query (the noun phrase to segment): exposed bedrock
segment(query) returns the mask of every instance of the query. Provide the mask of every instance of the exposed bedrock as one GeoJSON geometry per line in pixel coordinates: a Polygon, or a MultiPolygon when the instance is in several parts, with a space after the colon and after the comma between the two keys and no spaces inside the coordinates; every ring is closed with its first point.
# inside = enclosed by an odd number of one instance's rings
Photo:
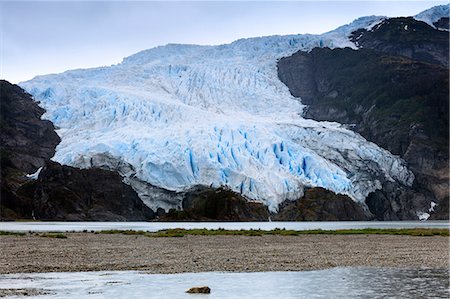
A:
{"type": "Polygon", "coordinates": [[[228,189],[221,188],[217,189],[212,189],[198,186],[190,190],[184,194],[183,203],[183,210],[178,210],[172,209],[165,215],[161,217],[162,220],[169,221],[197,220],[208,221],[214,220],[233,221],[266,221],[270,219],[280,221],[316,221],[353,220],[370,220],[375,217],[361,205],[345,195],[338,195],[328,190],[321,188],[307,188],[303,197],[293,201],[287,200],[281,204],[277,213],[269,212],[267,207],[263,204],[259,202],[250,200],[228,189]]]}
{"type": "Polygon", "coordinates": [[[437,21],[432,24],[437,28],[443,30],[447,30],[447,32],[450,28],[449,27],[450,20],[449,17],[445,17],[441,18],[437,21]]]}
{"type": "Polygon", "coordinates": [[[328,190],[321,188],[311,188],[305,190],[305,195],[301,199],[294,201],[285,201],[280,207],[279,212],[272,217],[273,220],[288,220],[286,219],[297,221],[316,221],[320,220],[325,221],[332,221],[345,220],[349,221],[368,220],[374,219],[374,216],[362,205],[357,203],[347,196],[336,194],[328,190]]]}
{"type": "Polygon", "coordinates": [[[72,220],[83,221],[87,220],[102,221],[136,221],[154,219],[154,212],[145,205],[132,188],[122,182],[122,178],[118,173],[100,169],[79,169],[49,161],[42,170],[38,179],[22,187],[18,193],[24,197],[32,199],[31,206],[34,217],[41,220],[72,220]]]}
{"type": "Polygon", "coordinates": [[[198,186],[191,189],[183,195],[182,210],[178,210],[172,209],[160,219],[167,221],[199,220],[202,221],[214,220],[231,221],[267,221],[271,215],[264,203],[252,201],[228,189],[223,188],[213,189],[206,187],[198,186]]]}
{"type": "Polygon", "coordinates": [[[0,136],[0,147],[3,161],[2,166],[2,171],[8,171],[9,167],[22,171],[30,173],[34,172],[55,154],[55,147],[61,140],[55,132],[52,122],[40,119],[45,110],[39,107],[23,89],[16,85],[13,85],[4,80],[0,80],[0,102],[1,106],[0,123],[1,127],[0,136]]]}

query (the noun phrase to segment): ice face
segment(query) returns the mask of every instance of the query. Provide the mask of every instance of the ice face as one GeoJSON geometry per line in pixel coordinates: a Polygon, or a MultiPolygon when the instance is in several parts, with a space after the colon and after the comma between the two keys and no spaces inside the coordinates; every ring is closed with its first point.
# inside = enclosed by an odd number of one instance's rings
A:
{"type": "MultiPolygon", "coordinates": [[[[277,36],[239,40],[230,44],[217,46],[169,45],[140,52],[127,58],[120,64],[109,67],[68,71],[62,74],[42,76],[21,84],[47,111],[44,117],[54,122],[62,140],[53,159],[63,164],[79,167],[105,167],[118,170],[128,183],[135,179],[169,190],[180,191],[196,185],[227,186],[251,199],[262,201],[274,212],[283,200],[300,198],[305,186],[320,186],[338,193],[345,194],[358,201],[364,201],[367,194],[379,188],[383,180],[395,180],[408,185],[415,179],[402,160],[336,123],[320,122],[301,118],[304,107],[298,99],[291,96],[287,87],[277,77],[276,60],[300,50],[308,51],[315,47],[334,47],[355,46],[346,38],[353,30],[376,23],[382,17],[366,17],[322,35],[305,35],[277,36]]],[[[180,207],[175,203],[156,203],[150,207],[180,207]]],[[[145,190],[130,183],[142,198],[145,190]]]]}

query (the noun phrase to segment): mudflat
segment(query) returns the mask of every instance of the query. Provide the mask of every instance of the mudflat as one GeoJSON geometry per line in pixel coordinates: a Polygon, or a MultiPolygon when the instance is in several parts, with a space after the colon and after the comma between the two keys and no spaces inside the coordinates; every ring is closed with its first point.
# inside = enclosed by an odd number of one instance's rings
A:
{"type": "Polygon", "coordinates": [[[64,233],[65,238],[46,238],[33,233],[22,236],[5,235],[0,237],[0,273],[123,270],[143,270],[152,273],[167,273],[221,271],[250,272],[259,271],[293,271],[322,269],[340,266],[406,267],[449,268],[449,236],[428,236],[424,237],[400,235],[309,235],[287,236],[274,235],[252,236],[226,235],[211,236],[189,235],[182,237],[150,237],[138,235],[80,233],[64,233]]]}

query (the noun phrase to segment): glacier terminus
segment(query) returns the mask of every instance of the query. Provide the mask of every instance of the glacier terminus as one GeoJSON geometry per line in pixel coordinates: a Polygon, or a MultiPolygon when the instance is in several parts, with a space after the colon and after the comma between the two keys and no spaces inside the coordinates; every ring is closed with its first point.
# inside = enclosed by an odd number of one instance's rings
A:
{"type": "Polygon", "coordinates": [[[357,48],[347,37],[358,28],[371,28],[384,18],[372,16],[358,19],[352,23],[321,35],[300,35],[276,36],[242,39],[229,44],[209,46],[170,44],[143,51],[126,58],[119,64],[108,67],[73,70],[58,74],[39,76],[29,81],[20,83],[46,111],[44,117],[54,123],[62,140],[53,159],[63,164],[82,168],[99,167],[118,171],[126,183],[131,185],[149,208],[181,208],[181,200],[165,201],[154,195],[155,187],[178,192],[200,185],[216,187],[225,186],[243,195],[248,199],[262,202],[275,212],[282,201],[300,199],[305,187],[323,187],[336,193],[345,194],[354,200],[363,203],[368,194],[381,187],[383,181],[395,181],[408,186],[412,185],[414,176],[403,160],[350,130],[343,124],[311,120],[302,117],[305,107],[298,98],[294,98],[277,76],[277,60],[301,50],[308,51],[316,47],[344,47],[357,48]]]}

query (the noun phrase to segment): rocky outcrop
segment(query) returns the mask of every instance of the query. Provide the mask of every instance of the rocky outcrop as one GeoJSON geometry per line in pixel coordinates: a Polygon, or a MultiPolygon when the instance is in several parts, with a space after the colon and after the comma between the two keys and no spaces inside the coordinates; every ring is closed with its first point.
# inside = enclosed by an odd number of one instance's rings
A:
{"type": "Polygon", "coordinates": [[[266,221],[270,218],[270,213],[265,205],[259,202],[251,201],[236,193],[228,189],[222,188],[214,189],[198,186],[188,191],[183,194],[182,210],[171,210],[165,215],[160,218],[165,221],[196,220],[206,221],[211,220],[234,221],[266,221]]]}
{"type": "Polygon", "coordinates": [[[295,201],[286,201],[282,203],[277,214],[273,215],[272,220],[279,220],[308,221],[333,221],[344,220],[349,221],[366,220],[370,220],[374,218],[372,214],[364,209],[363,206],[357,203],[347,196],[336,194],[328,190],[321,188],[309,188],[311,189],[306,189],[303,198],[295,201]]]}
{"type": "Polygon", "coordinates": [[[87,220],[102,221],[139,221],[152,219],[155,217],[153,211],[144,204],[131,187],[123,183],[121,176],[114,172],[100,169],[79,169],[49,161],[42,170],[38,179],[23,186],[17,192],[24,198],[31,198],[30,209],[36,219],[45,220],[70,220],[83,221],[87,220]]]}
{"type": "Polygon", "coordinates": [[[23,202],[17,194],[17,190],[24,184],[30,180],[26,178],[26,173],[33,173],[40,167],[44,166],[46,162],[54,155],[56,146],[60,141],[51,122],[42,120],[40,118],[44,112],[33,100],[30,95],[17,86],[13,85],[6,81],[0,79],[0,138],[1,172],[0,219],[12,219],[19,217],[27,213],[30,218],[32,213],[28,213],[27,207],[27,203],[23,202]]]}
{"type": "Polygon", "coordinates": [[[159,218],[164,221],[186,221],[190,220],[211,221],[217,220],[226,221],[266,221],[270,219],[278,221],[328,221],[345,220],[349,221],[358,220],[370,220],[375,217],[362,205],[354,201],[347,196],[336,194],[331,191],[321,188],[307,188],[303,197],[293,201],[286,201],[281,204],[277,213],[273,213],[269,212],[266,206],[261,203],[255,201],[251,201],[232,191],[224,188],[212,189],[205,187],[197,187],[184,194],[183,205],[183,209],[177,211],[173,210],[159,218]]]}
{"type": "Polygon", "coordinates": [[[441,18],[437,21],[432,24],[438,29],[443,30],[449,30],[449,25],[450,21],[449,17],[444,17],[442,18],[441,18]]]}
{"type": "MultiPolygon", "coordinates": [[[[449,41],[448,32],[434,29],[425,22],[418,21],[411,17],[403,18],[392,18],[383,20],[380,24],[376,25],[370,30],[360,29],[352,33],[350,39],[360,48],[376,50],[385,53],[404,56],[419,61],[438,64],[448,67],[449,59],[449,41]]],[[[446,25],[445,19],[441,18],[438,22],[438,26],[448,26],[448,20],[446,25]]]]}
{"type": "Polygon", "coordinates": [[[1,126],[0,137],[0,147],[2,155],[2,164],[6,167],[13,167],[20,171],[29,173],[33,173],[54,155],[56,146],[60,141],[60,139],[54,130],[53,124],[49,121],[41,120],[41,116],[45,113],[44,109],[40,108],[37,103],[32,100],[31,96],[19,87],[11,84],[4,80],[0,80],[0,122],[1,126]]]}
{"type": "MultiPolygon", "coordinates": [[[[303,103],[307,104],[306,117],[321,120],[335,121],[346,125],[371,141],[395,154],[399,155],[407,161],[409,169],[415,173],[415,180],[412,188],[391,182],[384,182],[382,190],[378,190],[369,195],[366,202],[371,212],[380,220],[417,219],[417,212],[427,212],[432,201],[445,209],[449,190],[448,162],[449,86],[448,68],[442,65],[447,63],[438,57],[445,52],[448,60],[448,34],[432,28],[425,23],[408,18],[387,19],[371,31],[364,31],[362,35],[355,32],[353,36],[363,48],[359,50],[318,48],[314,49],[309,53],[298,52],[291,56],[281,59],[278,64],[278,73],[281,80],[286,84],[293,95],[301,98],[303,103]],[[422,52],[414,50],[402,52],[398,49],[416,49],[416,44],[434,45],[432,50],[426,47],[419,47],[422,52]],[[409,36],[398,32],[399,28],[408,32],[409,36]],[[399,34],[399,44],[395,46],[396,34],[399,34]],[[423,55],[418,53],[430,53],[423,55]]],[[[439,214],[448,219],[448,210],[439,214]]]]}
{"type": "Polygon", "coordinates": [[[211,293],[211,289],[207,286],[202,286],[200,287],[193,287],[187,290],[186,293],[197,294],[209,294],[211,293]]]}

